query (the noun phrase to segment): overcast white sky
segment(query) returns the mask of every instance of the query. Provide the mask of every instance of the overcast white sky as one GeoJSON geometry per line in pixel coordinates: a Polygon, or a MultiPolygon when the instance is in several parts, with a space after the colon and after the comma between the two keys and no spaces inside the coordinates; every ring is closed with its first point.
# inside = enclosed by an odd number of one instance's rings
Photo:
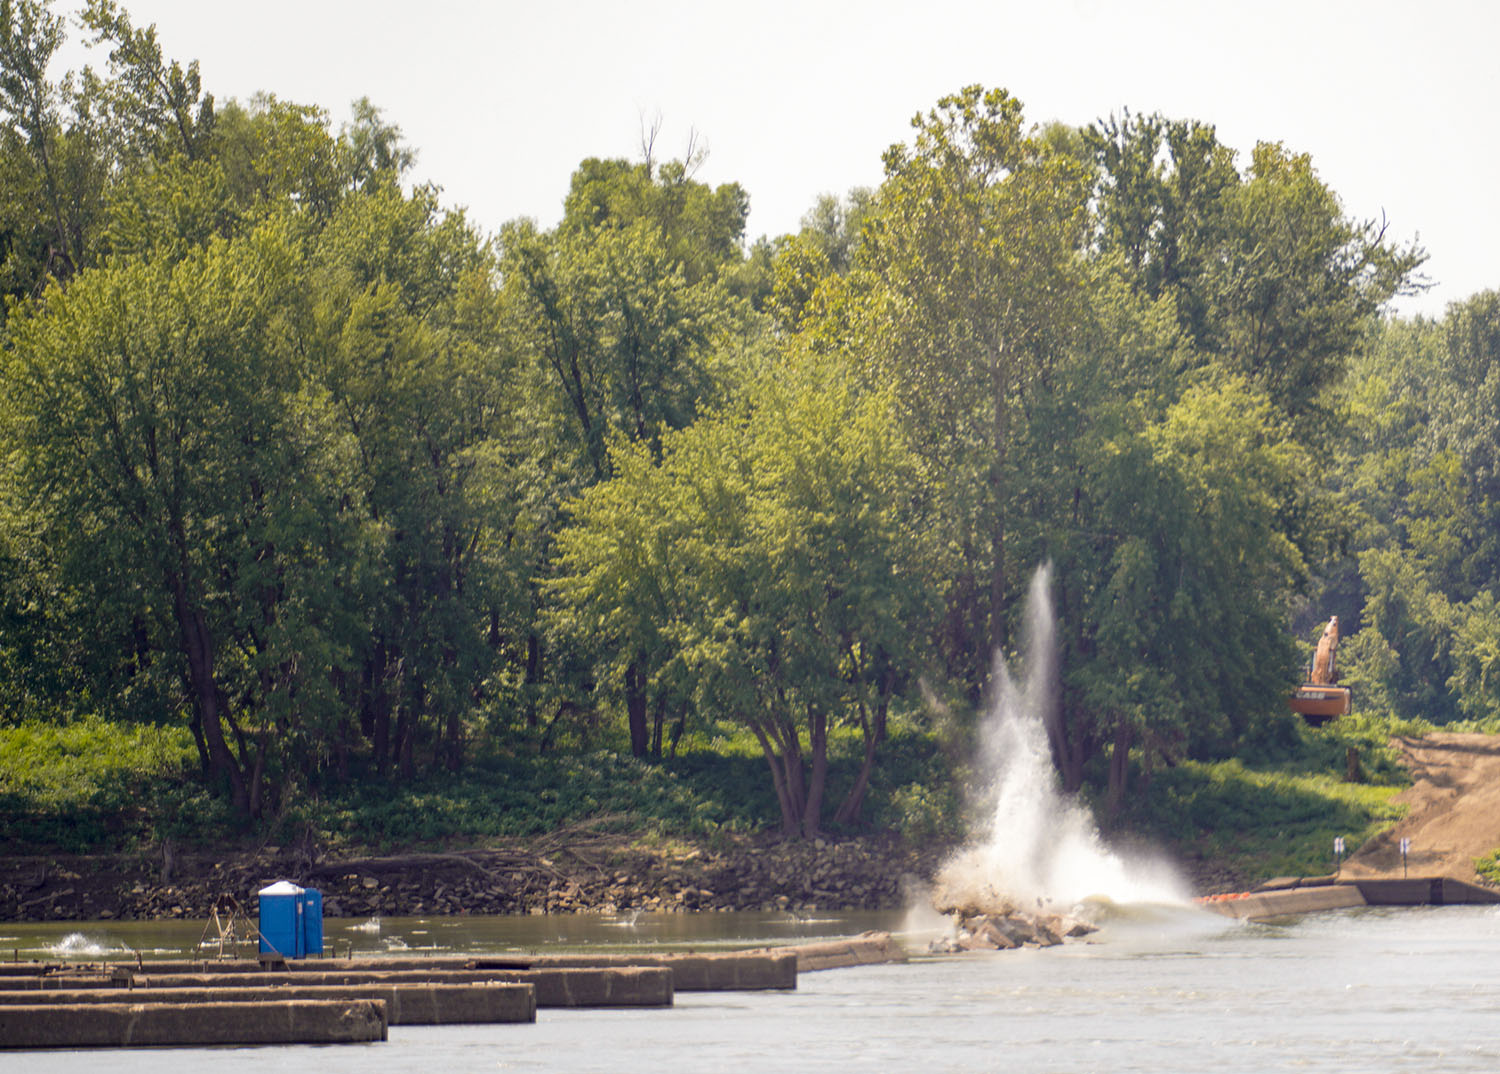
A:
{"type": "Polygon", "coordinates": [[[261,0],[233,5],[201,0],[123,0],[138,25],[154,23],[170,57],[200,60],[205,85],[221,99],[271,91],[281,98],[324,106],[339,123],[356,97],[369,96],[419,149],[418,177],[435,181],[488,232],[517,215],[555,223],[572,169],[586,156],[637,156],[642,121],[661,116],[660,149],[677,156],[694,130],[711,150],[700,179],[740,182],[751,195],[750,237],[791,231],[819,193],[879,183],[881,151],[907,135],[910,117],[966,83],[1005,87],[1025,103],[1029,120],[1083,124],[1123,108],[1207,121],[1244,156],[1257,140],[1277,140],[1308,154],[1353,216],[1388,218],[1393,236],[1427,247],[1432,290],[1398,309],[1440,315],[1446,303],[1500,284],[1492,256],[1500,231],[1500,145],[1494,115],[1500,100],[1500,4],[1490,0],[1027,0],[832,3],[814,0],[727,4],[711,0],[566,0],[483,3],[460,0],[261,0]]]}

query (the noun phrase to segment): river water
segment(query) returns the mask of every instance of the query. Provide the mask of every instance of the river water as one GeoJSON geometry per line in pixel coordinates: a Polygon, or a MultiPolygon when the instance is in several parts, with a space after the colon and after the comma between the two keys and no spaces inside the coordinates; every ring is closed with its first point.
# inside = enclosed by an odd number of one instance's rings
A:
{"type": "MultiPolygon", "coordinates": [[[[1187,909],[1136,910],[1114,917],[1092,941],[1055,948],[914,959],[908,963],[803,974],[794,993],[681,993],[670,1010],[539,1011],[536,1025],[394,1027],[387,1043],[351,1046],[12,1053],[0,1055],[4,1071],[73,1074],[105,1064],[115,1073],[300,1071],[365,1074],[485,1071],[711,1072],[716,1071],[1038,1071],[1079,1072],[1458,1071],[1500,1071],[1500,907],[1347,910],[1263,924],[1246,924],[1187,909]]],[[[639,917],[451,918],[327,922],[329,940],[339,953],[492,951],[588,949],[708,949],[842,935],[868,927],[904,928],[907,945],[920,951],[929,937],[894,915],[831,915],[815,922],[764,914],[700,914],[639,917]]],[[[132,949],[159,956],[197,949],[205,928],[200,922],[38,926],[0,925],[0,948],[7,954],[91,957],[132,949]]]]}

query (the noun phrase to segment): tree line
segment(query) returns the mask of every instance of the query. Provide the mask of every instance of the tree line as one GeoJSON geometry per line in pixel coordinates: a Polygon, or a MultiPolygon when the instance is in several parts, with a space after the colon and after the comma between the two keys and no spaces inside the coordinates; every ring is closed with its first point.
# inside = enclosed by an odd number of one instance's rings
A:
{"type": "Polygon", "coordinates": [[[1494,509],[1500,300],[1480,295],[1438,323],[1383,320],[1386,301],[1418,285],[1423,253],[1348,215],[1306,156],[1263,142],[1243,164],[1207,124],[1127,114],[1081,128],[1030,125],[1009,93],[969,86],[916,117],[909,140],[887,149],[881,186],[818,199],[798,234],[747,243],[748,193],[698,181],[695,160],[585,160],[574,174],[556,227],[518,219],[490,237],[407,176],[415,152],[367,100],[338,128],[322,111],[268,97],[222,103],[111,0],[89,0],[78,25],[109,53],[106,70],[48,77],[67,25],[45,0],[3,0],[0,46],[0,279],[8,309],[0,345],[0,719],[180,721],[191,729],[204,771],[247,817],[326,781],[411,778],[460,768],[477,750],[543,751],[619,737],[638,758],[672,754],[685,733],[726,726],[754,736],[790,836],[858,822],[893,714],[921,709],[924,695],[978,705],[996,654],[1010,651],[1028,571],[1051,559],[1064,639],[1054,758],[1069,790],[1096,779],[1117,807],[1135,770],[1234,751],[1265,728],[1298,672],[1302,629],[1333,606],[1357,624],[1346,665],[1372,703],[1436,719],[1497,717],[1494,509]],[[833,787],[828,775],[833,742],[853,751],[855,776],[833,787]]]}

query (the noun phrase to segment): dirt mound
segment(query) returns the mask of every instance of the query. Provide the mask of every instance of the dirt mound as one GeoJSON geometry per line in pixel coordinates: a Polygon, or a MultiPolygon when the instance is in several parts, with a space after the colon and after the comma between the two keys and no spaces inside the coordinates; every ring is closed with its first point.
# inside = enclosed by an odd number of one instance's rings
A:
{"type": "Polygon", "coordinates": [[[1414,778],[1414,784],[1396,799],[1408,805],[1408,813],[1393,829],[1366,844],[1343,865],[1345,875],[1380,877],[1402,875],[1400,839],[1410,838],[1408,869],[1411,875],[1444,875],[1472,882],[1477,878],[1473,861],[1500,848],[1500,735],[1435,733],[1419,738],[1402,737],[1393,740],[1414,778]]]}

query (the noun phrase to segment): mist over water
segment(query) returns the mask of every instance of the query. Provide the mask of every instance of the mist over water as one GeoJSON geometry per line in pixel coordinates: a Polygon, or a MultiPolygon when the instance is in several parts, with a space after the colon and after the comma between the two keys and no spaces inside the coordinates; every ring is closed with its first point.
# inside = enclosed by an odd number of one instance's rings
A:
{"type": "Polygon", "coordinates": [[[1046,563],[1034,573],[1027,599],[1020,665],[1015,676],[998,655],[990,696],[980,733],[978,764],[982,780],[975,812],[980,820],[973,840],[938,872],[937,891],[945,904],[992,908],[1007,904],[1069,906],[1094,898],[1117,903],[1187,903],[1187,887],[1166,863],[1134,860],[1107,847],[1088,809],[1079,800],[1062,792],[1051,758],[1047,724],[1059,719],[1056,629],[1050,598],[1051,565],[1046,563]]]}

